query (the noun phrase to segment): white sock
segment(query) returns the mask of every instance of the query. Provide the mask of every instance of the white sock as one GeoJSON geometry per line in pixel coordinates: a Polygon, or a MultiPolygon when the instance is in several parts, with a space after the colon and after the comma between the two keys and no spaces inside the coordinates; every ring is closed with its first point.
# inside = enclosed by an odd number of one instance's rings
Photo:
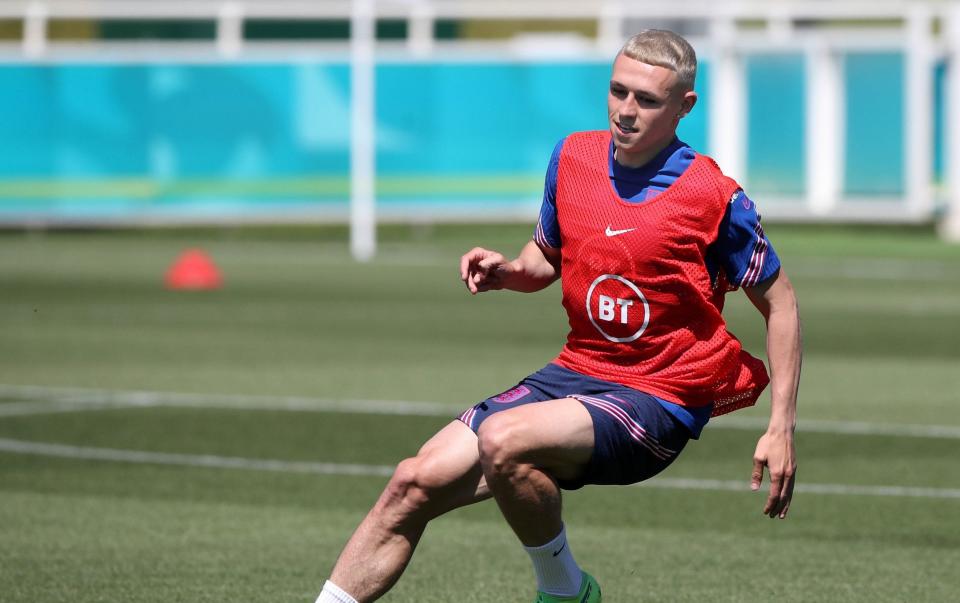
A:
{"type": "Polygon", "coordinates": [[[573,557],[569,546],[567,542],[565,528],[562,528],[558,536],[548,543],[538,547],[524,547],[531,559],[537,579],[538,590],[545,593],[561,597],[569,597],[577,595],[580,589],[582,580],[582,572],[573,557]]]}
{"type": "Polygon", "coordinates": [[[333,583],[328,580],[325,583],[323,588],[315,603],[358,603],[355,599],[333,583]]]}

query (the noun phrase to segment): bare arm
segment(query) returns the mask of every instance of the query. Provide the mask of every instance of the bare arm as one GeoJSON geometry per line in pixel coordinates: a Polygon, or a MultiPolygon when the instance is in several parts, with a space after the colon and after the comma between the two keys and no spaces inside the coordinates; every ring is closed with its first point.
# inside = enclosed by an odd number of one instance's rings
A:
{"type": "Polygon", "coordinates": [[[560,277],[560,249],[543,249],[532,240],[524,246],[516,260],[509,261],[500,253],[478,247],[471,250],[460,259],[460,277],[472,294],[490,290],[507,289],[523,292],[531,292],[544,289],[560,277]]]}
{"type": "Polygon", "coordinates": [[[747,296],[764,317],[767,325],[767,352],[771,373],[771,415],[767,430],[758,442],[754,456],[754,466],[751,484],[753,490],[759,490],[765,465],[770,475],[770,491],[763,512],[771,517],[785,518],[791,502],[797,468],[794,441],[797,399],[802,356],[800,326],[797,302],[793,287],[783,270],[755,287],[744,289],[747,296]]]}

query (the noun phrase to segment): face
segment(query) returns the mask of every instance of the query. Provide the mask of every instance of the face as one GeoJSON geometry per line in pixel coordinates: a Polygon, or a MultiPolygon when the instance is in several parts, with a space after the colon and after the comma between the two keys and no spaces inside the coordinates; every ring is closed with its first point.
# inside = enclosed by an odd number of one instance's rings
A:
{"type": "Polygon", "coordinates": [[[623,165],[638,166],[645,163],[672,141],[680,118],[687,114],[693,106],[697,98],[694,92],[684,90],[678,86],[676,73],[668,68],[653,66],[620,54],[614,62],[608,97],[608,115],[610,128],[617,151],[617,161],[623,165]]]}

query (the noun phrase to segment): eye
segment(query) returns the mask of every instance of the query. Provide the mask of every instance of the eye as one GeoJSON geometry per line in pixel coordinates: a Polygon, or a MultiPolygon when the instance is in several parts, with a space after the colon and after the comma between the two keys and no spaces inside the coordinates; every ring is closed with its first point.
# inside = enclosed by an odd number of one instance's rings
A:
{"type": "Polygon", "coordinates": [[[610,85],[610,92],[615,98],[622,99],[626,97],[627,93],[626,89],[618,85],[610,85]]]}

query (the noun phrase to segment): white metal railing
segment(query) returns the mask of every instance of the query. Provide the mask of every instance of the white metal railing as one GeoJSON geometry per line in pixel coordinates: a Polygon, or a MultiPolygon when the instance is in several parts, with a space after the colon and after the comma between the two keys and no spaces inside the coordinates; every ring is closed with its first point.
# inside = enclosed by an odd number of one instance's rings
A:
{"type": "MultiPolygon", "coordinates": [[[[655,19],[707,23],[706,36],[693,40],[701,53],[710,58],[716,73],[708,92],[711,152],[730,175],[743,178],[746,171],[746,102],[744,57],[751,52],[801,51],[806,57],[807,82],[806,156],[807,166],[806,198],[770,206],[766,213],[798,218],[930,220],[936,205],[931,184],[933,120],[933,65],[945,56],[948,60],[947,208],[943,231],[960,241],[960,0],[748,0],[716,1],[536,0],[186,0],[7,0],[0,2],[0,19],[22,19],[24,24],[20,55],[29,60],[57,58],[57,44],[48,40],[48,22],[54,19],[208,19],[216,22],[215,52],[224,59],[241,56],[262,45],[245,40],[243,23],[248,19],[350,19],[354,32],[367,32],[351,41],[356,69],[370,69],[377,44],[371,33],[375,18],[403,19],[408,23],[405,57],[428,58],[446,54],[454,43],[435,40],[434,25],[440,19],[510,20],[515,19],[595,20],[597,38],[585,41],[588,55],[610,57],[632,27],[655,19]],[[904,153],[905,195],[900,204],[843,203],[843,53],[856,49],[902,51],[905,56],[904,100],[904,153]],[[807,27],[807,20],[857,21],[857,27],[807,27]],[[743,20],[759,21],[761,28],[744,29],[738,25],[743,20]],[[872,21],[877,27],[862,27],[872,21]]],[[[355,124],[354,166],[367,165],[354,180],[355,189],[366,190],[356,178],[373,178],[373,158],[361,159],[356,153],[372,154],[365,125],[355,124]]],[[[533,52],[531,45],[519,46],[508,40],[475,45],[486,50],[507,49],[522,55],[533,52]]],[[[354,90],[356,107],[372,112],[372,82],[354,90]]],[[[354,214],[372,221],[372,208],[354,214]]],[[[93,48],[103,47],[103,42],[91,42],[93,48]]]]}
{"type": "MultiPolygon", "coordinates": [[[[661,0],[636,1],[622,0],[376,0],[371,9],[376,18],[406,20],[408,24],[407,46],[417,54],[429,53],[435,44],[433,24],[440,19],[514,20],[518,19],[595,20],[597,24],[596,46],[604,51],[618,48],[626,34],[625,25],[632,20],[660,19],[721,21],[758,20],[765,22],[765,30],[753,38],[765,46],[789,44],[804,36],[796,24],[811,20],[852,20],[861,23],[905,19],[914,22],[948,17],[956,0],[805,0],[750,0],[669,2],[661,0]]],[[[53,19],[201,19],[217,22],[217,46],[224,55],[234,55],[244,46],[242,23],[248,19],[352,19],[356,3],[348,0],[3,0],[0,4],[0,19],[22,19],[24,23],[23,50],[29,56],[41,56],[50,49],[46,25],[53,19]]],[[[860,36],[860,42],[867,46],[877,39],[876,31],[860,36]]],[[[844,30],[840,35],[850,42],[856,42],[857,32],[844,30]]],[[[918,29],[916,33],[930,38],[918,29]]]]}
{"type": "Polygon", "coordinates": [[[359,261],[370,261],[376,252],[375,177],[375,145],[372,125],[375,121],[375,81],[374,68],[375,24],[373,16],[374,0],[354,0],[351,18],[351,58],[352,62],[351,83],[351,186],[350,247],[352,256],[359,261]]]}
{"type": "Polygon", "coordinates": [[[947,215],[941,222],[941,232],[946,239],[960,243],[960,3],[953,3],[945,29],[949,46],[948,73],[947,106],[950,108],[946,116],[948,124],[947,159],[947,178],[949,194],[947,215]]]}

